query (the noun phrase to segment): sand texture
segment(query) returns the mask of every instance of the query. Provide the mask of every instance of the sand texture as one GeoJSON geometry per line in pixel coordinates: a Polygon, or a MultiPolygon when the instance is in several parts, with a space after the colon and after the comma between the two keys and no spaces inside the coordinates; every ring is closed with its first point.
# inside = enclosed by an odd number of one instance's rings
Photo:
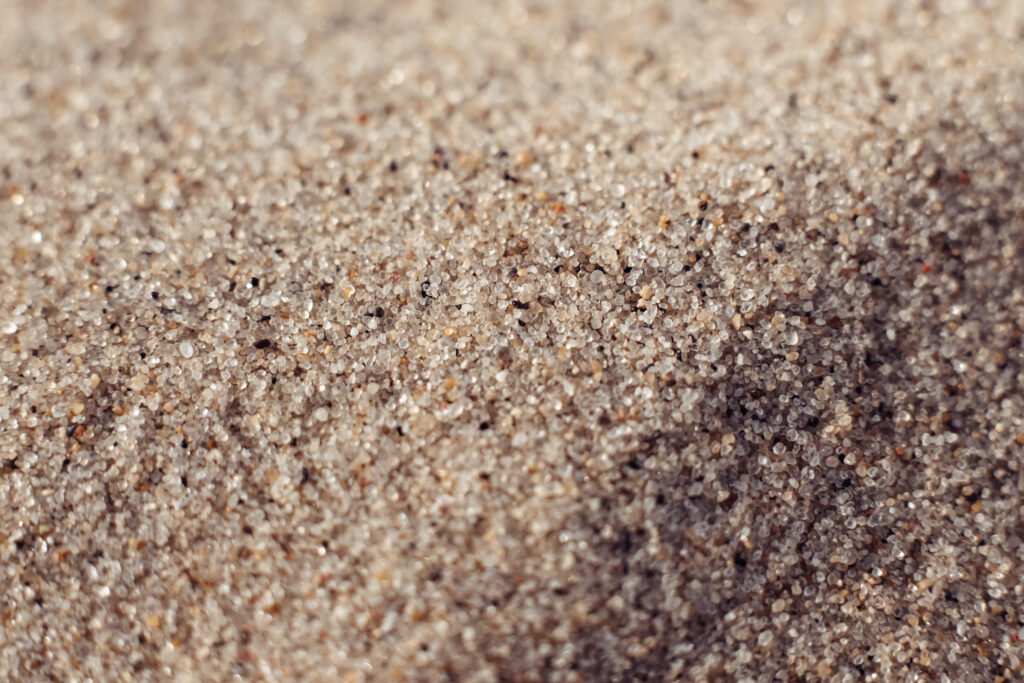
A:
{"type": "Polygon", "coordinates": [[[5,0],[0,3],[0,679],[82,681],[1020,681],[1024,675],[1024,3],[1014,0],[585,2],[154,0],[5,0]]]}

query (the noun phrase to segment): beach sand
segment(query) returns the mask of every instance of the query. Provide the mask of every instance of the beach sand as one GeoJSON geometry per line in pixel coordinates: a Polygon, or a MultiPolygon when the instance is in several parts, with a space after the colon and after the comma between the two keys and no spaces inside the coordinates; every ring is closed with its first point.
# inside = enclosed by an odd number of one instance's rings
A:
{"type": "Polygon", "coordinates": [[[1024,655],[1024,455],[1024,4],[1004,1],[834,2],[265,2],[8,0],[0,5],[0,671],[4,680],[619,681],[1021,681],[1024,655]]]}

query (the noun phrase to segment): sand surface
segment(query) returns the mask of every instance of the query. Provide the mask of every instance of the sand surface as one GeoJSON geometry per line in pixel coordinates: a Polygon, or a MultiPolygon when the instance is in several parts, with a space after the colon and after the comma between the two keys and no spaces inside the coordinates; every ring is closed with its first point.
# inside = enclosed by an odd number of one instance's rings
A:
{"type": "Polygon", "coordinates": [[[6,0],[0,4],[0,678],[5,680],[618,681],[1006,681],[1024,678],[1024,455],[1024,4],[1014,1],[419,2],[6,0]]]}

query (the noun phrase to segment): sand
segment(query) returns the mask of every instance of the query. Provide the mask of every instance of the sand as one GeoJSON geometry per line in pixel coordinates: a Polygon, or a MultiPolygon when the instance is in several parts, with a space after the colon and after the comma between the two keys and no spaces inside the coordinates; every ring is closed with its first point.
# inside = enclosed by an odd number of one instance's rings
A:
{"type": "Polygon", "coordinates": [[[1024,196],[1024,4],[1008,1],[834,2],[264,2],[9,0],[0,4],[0,672],[3,680],[618,681],[1009,681],[1023,678],[1024,196]]]}

